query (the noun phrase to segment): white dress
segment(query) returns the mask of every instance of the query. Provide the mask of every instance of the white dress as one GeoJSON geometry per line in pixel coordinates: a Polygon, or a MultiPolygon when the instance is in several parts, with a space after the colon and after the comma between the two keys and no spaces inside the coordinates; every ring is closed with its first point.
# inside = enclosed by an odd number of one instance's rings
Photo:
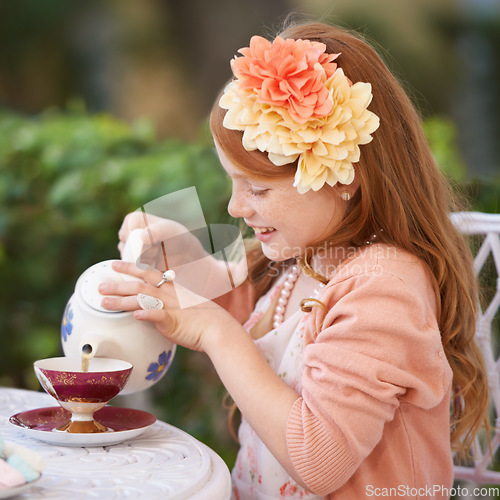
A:
{"type": "MultiPolygon", "coordinates": [[[[306,491],[292,480],[288,474],[270,452],[246,421],[243,418],[238,433],[241,446],[232,472],[233,486],[233,500],[246,500],[250,499],[269,500],[281,498],[296,499],[316,499],[323,498],[306,491]]],[[[272,368],[281,378],[300,395],[302,387],[301,380],[303,368],[303,338],[306,316],[300,309],[294,313],[276,329],[273,329],[263,336],[255,341],[257,346],[272,368]]],[[[267,294],[259,299],[252,314],[244,326],[249,331],[262,317],[274,301],[287,275],[280,277],[267,294]]],[[[314,295],[311,288],[309,296],[314,295]]]]}

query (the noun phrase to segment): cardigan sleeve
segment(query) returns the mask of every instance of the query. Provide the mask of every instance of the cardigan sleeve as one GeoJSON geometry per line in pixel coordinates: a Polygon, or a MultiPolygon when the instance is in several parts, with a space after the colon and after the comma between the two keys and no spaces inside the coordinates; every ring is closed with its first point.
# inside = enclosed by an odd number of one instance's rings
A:
{"type": "Polygon", "coordinates": [[[304,350],[303,391],[290,412],[287,427],[287,443],[291,461],[304,482],[315,494],[326,495],[342,486],[381,440],[385,423],[391,421],[402,401],[424,408],[432,408],[441,401],[448,386],[446,365],[435,315],[435,297],[423,264],[413,269],[408,280],[390,272],[363,272],[327,285],[321,298],[327,306],[327,313],[315,308],[308,319],[308,324],[312,326],[312,338],[304,350]]]}

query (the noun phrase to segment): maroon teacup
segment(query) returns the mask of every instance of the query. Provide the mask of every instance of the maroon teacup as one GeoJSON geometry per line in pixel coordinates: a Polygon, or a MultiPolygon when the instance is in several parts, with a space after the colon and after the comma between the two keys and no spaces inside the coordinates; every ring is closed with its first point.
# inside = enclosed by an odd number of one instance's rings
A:
{"type": "Polygon", "coordinates": [[[34,363],[34,369],[37,377],[44,390],[56,399],[60,406],[72,412],[71,420],[61,426],[57,430],[76,433],[86,433],[111,431],[94,420],[93,416],[95,412],[104,406],[123,389],[132,371],[131,363],[121,360],[106,358],[92,358],[89,363],[87,371],[83,371],[81,364],[78,360],[66,357],[59,357],[39,360],[34,363]]]}

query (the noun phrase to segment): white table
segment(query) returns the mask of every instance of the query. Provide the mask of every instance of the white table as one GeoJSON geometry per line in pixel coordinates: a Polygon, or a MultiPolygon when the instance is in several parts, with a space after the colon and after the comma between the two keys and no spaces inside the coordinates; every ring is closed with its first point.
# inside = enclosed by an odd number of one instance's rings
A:
{"type": "Polygon", "coordinates": [[[45,458],[46,466],[41,478],[25,493],[15,498],[63,500],[72,499],[129,500],[142,499],[148,500],[159,499],[225,500],[230,498],[231,483],[229,470],[221,458],[209,448],[186,433],[162,421],[157,421],[141,435],[123,443],[110,446],[89,448],[60,446],[45,443],[26,436],[23,431],[9,423],[9,416],[20,412],[48,406],[56,406],[54,399],[44,393],[0,387],[0,435],[4,440],[24,445],[45,458]]]}

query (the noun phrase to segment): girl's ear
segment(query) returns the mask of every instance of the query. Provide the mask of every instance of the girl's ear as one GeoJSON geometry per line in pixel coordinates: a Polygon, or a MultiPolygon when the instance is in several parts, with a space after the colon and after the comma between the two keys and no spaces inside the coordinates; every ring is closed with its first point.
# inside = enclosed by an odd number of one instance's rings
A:
{"type": "Polygon", "coordinates": [[[348,201],[354,196],[360,185],[360,180],[359,176],[355,173],[354,179],[350,184],[346,185],[346,184],[337,183],[334,187],[336,193],[343,201],[348,201]]]}

